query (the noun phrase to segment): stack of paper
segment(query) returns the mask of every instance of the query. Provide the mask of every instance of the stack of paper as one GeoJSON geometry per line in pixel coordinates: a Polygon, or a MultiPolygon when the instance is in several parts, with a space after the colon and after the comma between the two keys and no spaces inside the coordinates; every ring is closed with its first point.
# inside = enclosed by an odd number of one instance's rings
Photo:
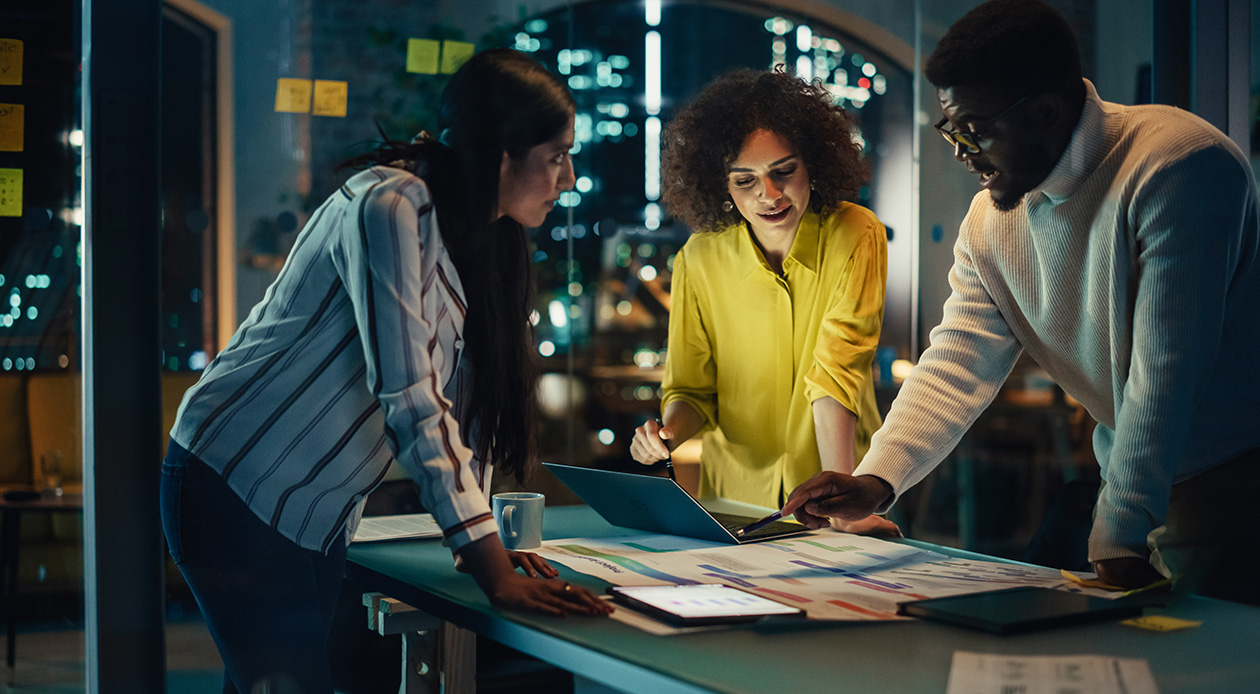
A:
{"type": "Polygon", "coordinates": [[[648,585],[698,583],[722,583],[746,589],[806,609],[810,618],[853,621],[905,619],[896,614],[899,602],[1024,586],[1059,587],[1068,582],[1055,570],[1025,565],[952,558],[932,551],[872,538],[828,531],[784,539],[736,546],[666,535],[646,534],[626,537],[586,538],[547,541],[536,552],[548,560],[617,585],[648,585]]]}
{"type": "Polygon", "coordinates": [[[442,538],[442,530],[430,514],[415,514],[366,517],[362,518],[353,536],[353,542],[368,542],[390,540],[432,538],[442,538]]]}

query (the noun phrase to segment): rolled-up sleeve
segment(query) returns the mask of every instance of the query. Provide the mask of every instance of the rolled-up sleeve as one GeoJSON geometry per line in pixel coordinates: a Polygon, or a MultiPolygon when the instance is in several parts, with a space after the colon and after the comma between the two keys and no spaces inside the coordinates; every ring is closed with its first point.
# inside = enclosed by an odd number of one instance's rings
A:
{"type": "Polygon", "coordinates": [[[352,302],[366,360],[366,382],[384,410],[387,440],[397,461],[419,482],[421,500],[443,529],[448,544],[456,549],[498,530],[474,470],[472,451],[464,443],[433,363],[435,351],[452,349],[439,340],[440,315],[426,315],[426,306],[449,310],[446,301],[426,301],[425,292],[449,291],[449,282],[433,255],[443,253],[429,193],[419,178],[401,175],[389,177],[362,196],[356,224],[346,225],[347,234],[355,237],[342,239],[339,269],[352,302]]]}
{"type": "Polygon", "coordinates": [[[869,387],[873,356],[878,345],[883,316],[887,270],[887,253],[883,226],[876,221],[865,231],[840,275],[840,280],[821,323],[813,354],[813,363],[806,375],[806,395],[811,402],[823,397],[830,397],[855,414],[860,413],[865,388],[869,387]]]}

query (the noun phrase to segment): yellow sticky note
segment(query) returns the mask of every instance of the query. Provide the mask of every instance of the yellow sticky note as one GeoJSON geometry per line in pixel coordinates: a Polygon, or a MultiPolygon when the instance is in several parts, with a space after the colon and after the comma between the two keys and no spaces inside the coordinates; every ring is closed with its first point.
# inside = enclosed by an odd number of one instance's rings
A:
{"type": "Polygon", "coordinates": [[[1121,587],[1112,585],[1096,579],[1090,579],[1084,578],[1064,569],[1061,569],[1061,575],[1073,582],[1084,587],[1091,588],[1095,588],[1112,591],[1118,591],[1125,589],[1121,587]]]}
{"type": "Polygon", "coordinates": [[[1188,620],[1162,615],[1150,615],[1123,620],[1121,624],[1156,632],[1166,632],[1177,631],[1201,626],[1201,621],[1188,620]]]}
{"type": "Polygon", "coordinates": [[[344,81],[315,80],[312,113],[318,116],[328,116],[343,117],[347,114],[348,91],[348,83],[344,81]]]}
{"type": "Polygon", "coordinates": [[[311,80],[287,78],[279,78],[277,84],[275,112],[284,112],[304,113],[311,111],[311,101],[312,85],[311,80]]]}
{"type": "Polygon", "coordinates": [[[0,151],[17,152],[23,151],[24,143],[24,105],[0,103],[0,151]]]}
{"type": "Polygon", "coordinates": [[[22,80],[24,44],[21,40],[0,38],[0,85],[22,85],[22,80]]]}
{"type": "Polygon", "coordinates": [[[23,169],[0,168],[0,217],[22,217],[23,189],[23,169]]]}
{"type": "Polygon", "coordinates": [[[410,38],[408,42],[406,65],[406,71],[411,73],[434,74],[438,72],[439,64],[440,42],[433,40],[410,38]]]}
{"type": "Polygon", "coordinates": [[[471,43],[447,40],[443,42],[441,61],[441,72],[448,74],[453,73],[475,54],[475,46],[471,43]]]}

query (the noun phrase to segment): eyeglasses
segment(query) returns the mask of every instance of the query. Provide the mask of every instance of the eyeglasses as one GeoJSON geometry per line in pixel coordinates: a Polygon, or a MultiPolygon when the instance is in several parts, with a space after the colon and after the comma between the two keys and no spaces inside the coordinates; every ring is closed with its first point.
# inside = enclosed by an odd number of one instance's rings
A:
{"type": "Polygon", "coordinates": [[[933,126],[951,146],[956,147],[961,146],[967,153],[976,154],[981,152],[979,141],[984,137],[981,133],[994,125],[997,121],[1011,113],[1015,109],[1029,99],[1031,94],[1020,98],[996,115],[980,120],[984,124],[984,128],[974,128],[970,131],[963,131],[955,129],[947,130],[943,127],[949,123],[948,117],[943,117],[933,126]]]}

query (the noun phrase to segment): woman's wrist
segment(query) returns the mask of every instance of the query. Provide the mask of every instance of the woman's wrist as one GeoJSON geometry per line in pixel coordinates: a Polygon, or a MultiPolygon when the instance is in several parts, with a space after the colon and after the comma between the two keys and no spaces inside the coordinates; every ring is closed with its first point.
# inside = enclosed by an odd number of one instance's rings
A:
{"type": "Polygon", "coordinates": [[[515,570],[507,553],[497,535],[491,534],[478,539],[459,548],[457,552],[467,570],[486,594],[491,595],[515,570]]]}

